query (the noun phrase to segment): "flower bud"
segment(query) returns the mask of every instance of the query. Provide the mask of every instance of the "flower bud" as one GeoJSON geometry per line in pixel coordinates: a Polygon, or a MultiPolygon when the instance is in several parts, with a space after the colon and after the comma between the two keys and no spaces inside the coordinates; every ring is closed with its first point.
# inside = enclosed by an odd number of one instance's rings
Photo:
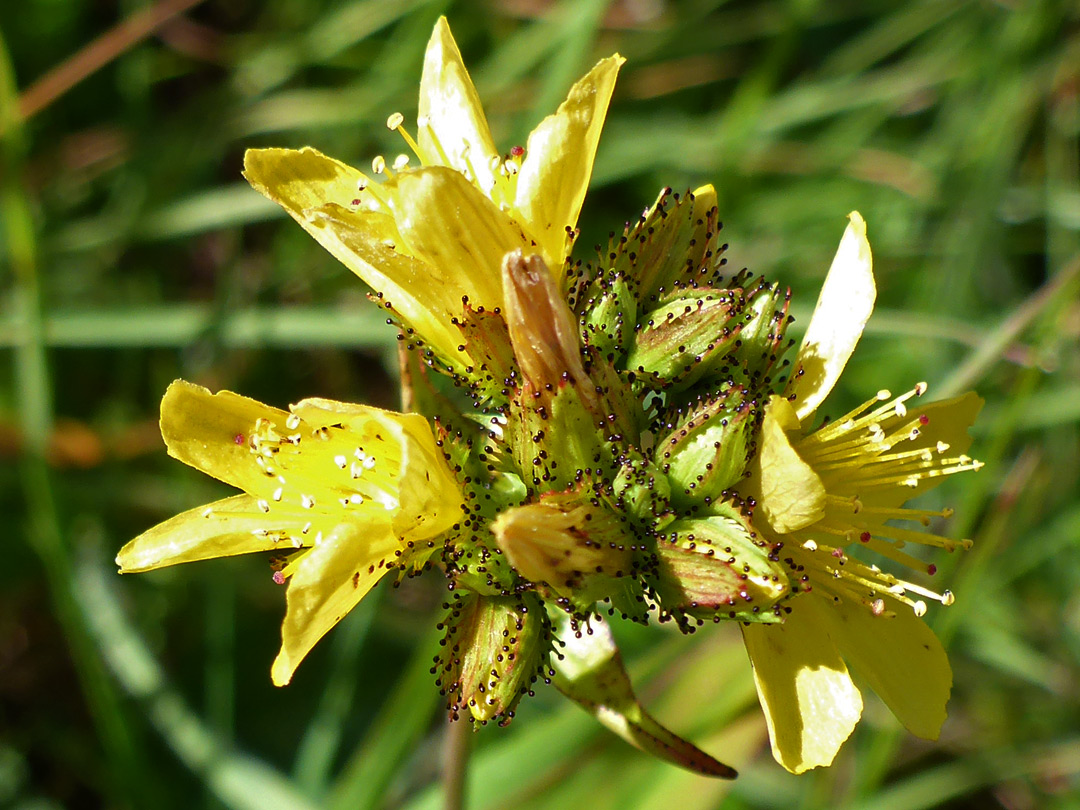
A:
{"type": "Polygon", "coordinates": [[[494,522],[492,530],[498,545],[521,576],[533,582],[546,584],[555,593],[584,608],[601,599],[608,598],[622,588],[614,581],[634,572],[637,539],[622,515],[605,507],[599,498],[587,499],[577,492],[551,492],[542,496],[539,502],[513,507],[502,512],[494,522]]]}
{"type": "Polygon", "coordinates": [[[763,384],[767,386],[768,380],[763,379],[788,347],[785,343],[785,332],[789,321],[788,312],[790,296],[790,290],[781,291],[779,284],[771,284],[762,279],[751,280],[738,277],[731,282],[732,287],[738,285],[746,289],[746,308],[742,316],[743,322],[731,358],[740,362],[750,374],[756,388],[763,384]]]}
{"type": "Polygon", "coordinates": [[[683,390],[706,375],[713,373],[733,347],[742,327],[741,308],[743,302],[739,292],[719,289],[705,289],[683,295],[648,313],[638,325],[626,362],[626,370],[641,375],[648,386],[655,388],[683,390]]]}
{"type": "Polygon", "coordinates": [[[503,725],[512,718],[514,707],[541,671],[545,649],[546,620],[542,606],[534,596],[527,595],[522,598],[484,596],[469,592],[457,599],[448,618],[443,623],[447,630],[434,670],[441,693],[449,698],[447,706],[454,720],[464,711],[483,724],[494,718],[502,718],[503,725]]]}
{"type": "Polygon", "coordinates": [[[617,503],[620,509],[638,519],[647,523],[653,523],[669,512],[671,503],[671,489],[667,477],[650,461],[638,457],[625,459],[616,476],[613,484],[617,497],[617,503]]]}
{"type": "Polygon", "coordinates": [[[521,251],[513,251],[504,257],[502,271],[507,324],[511,343],[521,372],[536,391],[568,381],[575,386],[586,400],[593,394],[583,367],[577,326],[573,315],[561,294],[557,282],[539,255],[524,256],[521,251]]]}
{"type": "Polygon", "coordinates": [[[671,432],[658,441],[654,452],[657,465],[666,474],[672,488],[672,500],[681,507],[710,503],[719,500],[724,492],[742,478],[753,449],[752,437],[758,409],[744,385],[728,381],[719,392],[699,396],[695,402],[678,408],[678,419],[668,422],[673,425],[671,432]]]}
{"type": "Polygon", "coordinates": [[[717,258],[723,247],[717,249],[715,243],[719,228],[715,191],[710,184],[681,195],[673,194],[670,188],[663,189],[658,198],[633,227],[628,227],[617,241],[613,241],[602,260],[602,266],[632,280],[642,307],[651,308],[678,290],[715,285],[717,269],[723,264],[717,258]]]}
{"type": "Polygon", "coordinates": [[[579,301],[579,311],[584,310],[582,317],[583,338],[586,345],[594,347],[601,356],[613,361],[622,357],[626,350],[636,320],[637,302],[625,277],[620,274],[603,274],[593,281],[579,301]]]}
{"type": "Polygon", "coordinates": [[[778,622],[781,618],[775,604],[789,591],[787,578],[773,548],[754,531],[743,515],[725,503],[715,507],[719,513],[704,518],[680,519],[670,524],[657,541],[658,568],[655,589],[662,610],[683,623],[687,616],[700,619],[778,622]]]}

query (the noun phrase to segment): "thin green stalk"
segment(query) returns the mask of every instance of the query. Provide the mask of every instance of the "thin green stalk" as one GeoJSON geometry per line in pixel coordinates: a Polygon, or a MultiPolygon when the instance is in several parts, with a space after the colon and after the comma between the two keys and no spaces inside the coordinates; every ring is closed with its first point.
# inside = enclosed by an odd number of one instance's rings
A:
{"type": "Polygon", "coordinates": [[[298,747],[293,772],[294,778],[308,795],[318,796],[324,794],[330,772],[339,752],[345,721],[353,704],[358,685],[356,670],[363,649],[384,594],[384,589],[376,589],[345,617],[333,634],[332,660],[329,674],[314,715],[311,719],[298,747]]]}
{"type": "Polygon", "coordinates": [[[472,726],[463,718],[449,721],[445,732],[443,774],[444,798],[444,810],[462,810],[465,806],[466,785],[469,759],[471,748],[472,726]]]}
{"type": "Polygon", "coordinates": [[[325,805],[330,810],[360,810],[384,806],[387,788],[427,730],[437,702],[437,693],[432,687],[431,665],[443,632],[434,628],[416,642],[415,650],[392,691],[386,695],[372,695],[383,704],[364,740],[351,757],[325,805]]]}
{"type": "Polygon", "coordinates": [[[19,424],[23,437],[22,480],[28,515],[27,540],[42,563],[55,614],[63,630],[95,727],[101,739],[117,794],[132,805],[147,806],[149,784],[139,777],[146,771],[118,696],[93,645],[76,602],[70,556],[64,540],[46,453],[52,429],[52,393],[42,327],[36,236],[31,213],[20,178],[25,150],[13,70],[5,43],[0,36],[0,182],[0,209],[5,243],[14,281],[13,306],[22,334],[14,349],[19,424]]]}

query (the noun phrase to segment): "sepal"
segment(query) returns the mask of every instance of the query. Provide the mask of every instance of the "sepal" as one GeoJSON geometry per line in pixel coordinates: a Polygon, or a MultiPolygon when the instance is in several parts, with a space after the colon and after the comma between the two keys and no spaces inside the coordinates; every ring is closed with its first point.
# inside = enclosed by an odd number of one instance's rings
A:
{"type": "Polygon", "coordinates": [[[668,477],[671,487],[673,500],[678,506],[687,507],[714,502],[743,477],[755,446],[753,438],[760,423],[761,409],[746,386],[729,378],[718,391],[700,395],[689,404],[676,406],[676,419],[667,420],[671,430],[657,441],[654,453],[656,462],[668,477]]]}

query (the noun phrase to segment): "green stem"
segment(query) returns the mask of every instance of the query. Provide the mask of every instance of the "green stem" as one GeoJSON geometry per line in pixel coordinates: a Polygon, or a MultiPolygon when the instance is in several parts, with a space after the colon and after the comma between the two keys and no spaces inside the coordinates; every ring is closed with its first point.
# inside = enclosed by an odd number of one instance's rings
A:
{"type": "Polygon", "coordinates": [[[14,359],[19,423],[23,439],[22,480],[28,516],[27,541],[41,561],[55,614],[63,630],[92,719],[102,742],[118,794],[134,805],[147,805],[149,784],[138,776],[144,773],[138,748],[125,721],[125,711],[89,635],[75,598],[70,554],[64,540],[51,474],[46,457],[53,421],[52,391],[43,335],[36,237],[31,209],[20,181],[25,150],[14,75],[5,41],[0,36],[0,211],[2,215],[3,241],[14,278],[13,308],[21,333],[14,347],[14,359]]]}
{"type": "Polygon", "coordinates": [[[449,719],[445,734],[443,771],[444,803],[444,810],[463,810],[469,758],[471,751],[471,726],[465,718],[455,720],[449,719]]]}

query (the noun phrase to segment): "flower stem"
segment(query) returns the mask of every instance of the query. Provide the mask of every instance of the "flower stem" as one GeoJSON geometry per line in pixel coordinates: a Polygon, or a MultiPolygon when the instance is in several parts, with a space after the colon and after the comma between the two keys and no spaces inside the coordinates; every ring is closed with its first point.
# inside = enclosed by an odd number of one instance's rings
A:
{"type": "Polygon", "coordinates": [[[464,810],[465,788],[469,757],[471,750],[471,726],[465,719],[451,720],[448,723],[446,731],[443,770],[444,797],[443,810],[464,810]]]}

